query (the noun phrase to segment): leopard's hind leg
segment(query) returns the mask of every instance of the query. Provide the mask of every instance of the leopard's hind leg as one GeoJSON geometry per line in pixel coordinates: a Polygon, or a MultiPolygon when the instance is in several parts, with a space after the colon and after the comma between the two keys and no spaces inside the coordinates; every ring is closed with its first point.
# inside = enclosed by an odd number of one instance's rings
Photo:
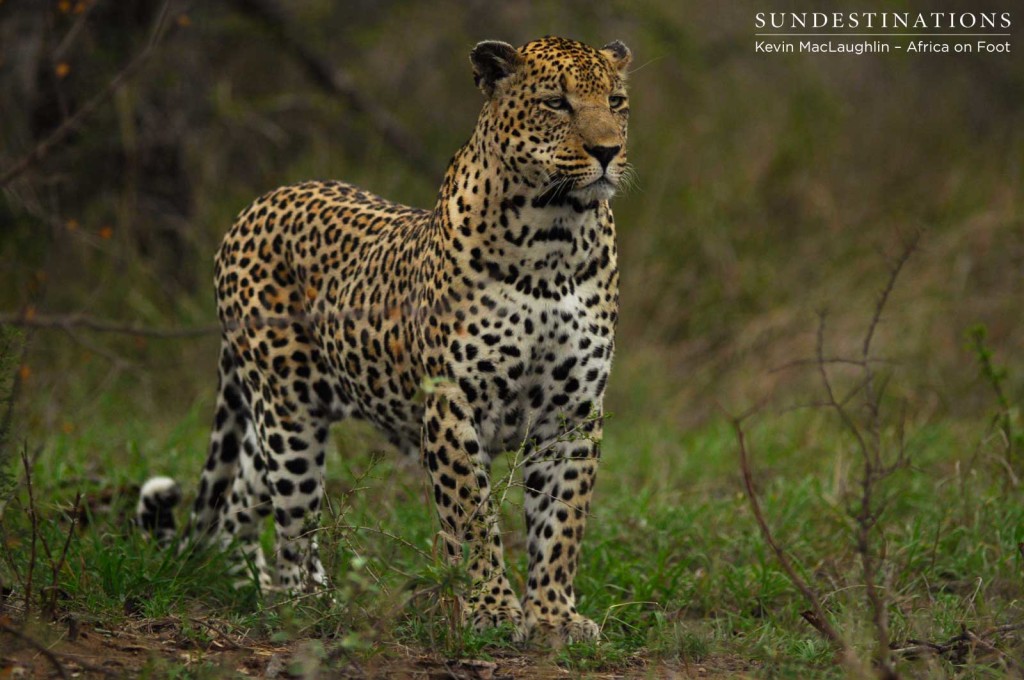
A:
{"type": "Polygon", "coordinates": [[[327,577],[319,556],[316,535],[321,509],[326,450],[330,421],[344,417],[347,401],[329,378],[329,370],[303,327],[297,323],[286,329],[259,324],[248,324],[235,340],[247,349],[239,367],[251,400],[252,419],[263,454],[261,468],[269,501],[272,505],[276,536],[274,584],[288,591],[316,590],[327,586],[327,577]]]}
{"type": "Polygon", "coordinates": [[[234,546],[244,563],[237,564],[236,571],[242,572],[250,565],[254,566],[261,586],[270,585],[271,579],[260,544],[260,536],[263,520],[273,509],[267,485],[265,457],[257,437],[250,404],[251,398],[239,377],[236,355],[225,340],[222,345],[219,367],[219,389],[206,463],[202,472],[191,518],[191,531],[194,537],[213,540],[225,547],[234,546]]]}

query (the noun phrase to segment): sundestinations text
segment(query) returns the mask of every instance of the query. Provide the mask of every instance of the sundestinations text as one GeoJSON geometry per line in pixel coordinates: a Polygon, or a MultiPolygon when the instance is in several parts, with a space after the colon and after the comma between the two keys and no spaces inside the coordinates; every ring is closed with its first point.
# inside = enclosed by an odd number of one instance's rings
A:
{"type": "Polygon", "coordinates": [[[756,29],[853,29],[857,28],[874,29],[1009,29],[1012,25],[1011,13],[1007,12],[802,12],[757,12],[754,18],[754,24],[756,29]]]}

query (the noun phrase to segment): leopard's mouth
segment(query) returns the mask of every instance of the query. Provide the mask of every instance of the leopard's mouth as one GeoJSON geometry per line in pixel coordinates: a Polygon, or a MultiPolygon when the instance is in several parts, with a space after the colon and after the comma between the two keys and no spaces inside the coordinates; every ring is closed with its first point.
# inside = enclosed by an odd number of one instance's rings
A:
{"type": "Polygon", "coordinates": [[[573,193],[589,200],[607,200],[613,197],[618,188],[618,182],[605,172],[598,178],[582,186],[578,186],[573,189],[573,193]]]}
{"type": "Polygon", "coordinates": [[[617,188],[618,184],[609,177],[607,172],[593,181],[577,189],[578,190],[599,189],[603,187],[607,187],[613,189],[617,188]]]}
{"type": "Polygon", "coordinates": [[[560,202],[571,196],[578,200],[582,200],[587,203],[596,200],[607,200],[614,196],[618,188],[618,181],[605,172],[598,177],[586,183],[581,182],[584,178],[567,175],[556,175],[549,181],[547,189],[536,199],[538,205],[544,206],[560,202]]]}

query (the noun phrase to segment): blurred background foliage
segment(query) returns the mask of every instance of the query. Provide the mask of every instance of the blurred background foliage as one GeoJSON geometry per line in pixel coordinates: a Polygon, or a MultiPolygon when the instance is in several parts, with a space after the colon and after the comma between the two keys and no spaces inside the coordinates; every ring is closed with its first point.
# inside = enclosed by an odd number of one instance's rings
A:
{"type": "MultiPolygon", "coordinates": [[[[468,138],[481,104],[466,55],[477,40],[495,38],[519,44],[545,34],[560,34],[597,45],[622,38],[634,51],[630,156],[640,175],[639,188],[615,200],[621,247],[622,321],[609,409],[622,418],[691,427],[714,415],[718,404],[736,411],[771,394],[806,402],[807,375],[778,367],[813,354],[818,310],[828,310],[828,355],[855,351],[890,262],[914,231],[923,231],[922,245],[907,267],[880,330],[879,352],[906,369],[899,388],[919,418],[955,418],[989,412],[993,401],[964,340],[967,327],[984,323],[996,360],[1011,369],[1006,387],[1018,401],[1024,385],[1024,216],[1021,203],[1024,150],[1024,61],[1016,55],[769,55],[753,53],[755,11],[832,9],[822,3],[701,2],[686,0],[528,2],[369,0],[241,0],[165,5],[154,0],[7,0],[0,4],[0,172],[10,167],[103,89],[146,46],[158,21],[166,28],[138,71],[51,153],[3,186],[0,201],[0,309],[13,314],[80,313],[166,329],[213,323],[212,255],[234,215],[254,197],[279,185],[311,178],[340,178],[413,206],[432,206],[446,159],[468,138]]],[[[168,339],[38,329],[24,331],[28,346],[17,373],[25,399],[16,420],[30,432],[72,431],[104,409],[169,427],[215,388],[216,335],[168,339]]],[[[973,10],[969,2],[862,2],[864,10],[973,10]]]]}

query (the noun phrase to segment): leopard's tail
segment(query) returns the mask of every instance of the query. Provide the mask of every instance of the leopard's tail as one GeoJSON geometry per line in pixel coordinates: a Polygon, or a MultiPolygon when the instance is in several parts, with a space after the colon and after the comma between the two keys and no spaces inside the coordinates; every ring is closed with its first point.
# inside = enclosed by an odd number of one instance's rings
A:
{"type": "MultiPolygon", "coordinates": [[[[239,470],[242,450],[248,452],[255,450],[254,429],[245,393],[239,380],[235,355],[226,339],[222,343],[221,352],[218,396],[206,463],[203,468],[191,514],[182,538],[205,537],[218,533],[224,512],[239,470]]],[[[159,476],[148,479],[141,489],[136,512],[136,524],[156,540],[161,547],[172,545],[178,536],[173,510],[183,500],[181,488],[176,481],[168,477],[159,476]]],[[[247,461],[254,457],[250,454],[245,456],[247,461]]]]}
{"type": "Polygon", "coordinates": [[[173,512],[174,507],[181,501],[182,495],[180,487],[175,480],[168,477],[153,477],[146,481],[140,491],[140,495],[136,510],[136,524],[153,537],[162,548],[173,543],[176,535],[176,527],[173,512]]]}

